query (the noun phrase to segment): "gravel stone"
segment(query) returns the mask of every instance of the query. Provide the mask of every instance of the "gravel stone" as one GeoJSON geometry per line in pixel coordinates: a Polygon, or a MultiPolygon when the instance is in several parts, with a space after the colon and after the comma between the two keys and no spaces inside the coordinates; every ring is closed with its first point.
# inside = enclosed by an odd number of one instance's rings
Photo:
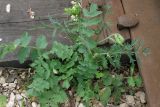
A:
{"type": "Polygon", "coordinates": [[[32,102],[32,107],[38,107],[38,104],[36,102],[32,102]]]}
{"type": "Polygon", "coordinates": [[[121,103],[119,107],[129,107],[128,104],[124,103],[122,105],[121,103]]]}
{"type": "Polygon", "coordinates": [[[9,83],[9,87],[7,88],[15,88],[16,86],[16,84],[14,83],[9,83]]]}
{"type": "Polygon", "coordinates": [[[17,101],[21,101],[23,98],[20,94],[16,94],[16,99],[17,101]]]}
{"type": "Polygon", "coordinates": [[[6,78],[6,82],[9,83],[13,83],[17,77],[17,75],[15,74],[11,74],[6,78]]]}
{"type": "Polygon", "coordinates": [[[10,96],[9,101],[7,105],[7,107],[14,107],[15,97],[14,93],[11,93],[10,96]]]}
{"type": "Polygon", "coordinates": [[[133,106],[135,103],[134,97],[130,95],[126,95],[126,99],[127,103],[128,104],[133,106]]]}
{"type": "Polygon", "coordinates": [[[140,91],[136,93],[135,96],[139,98],[141,102],[142,103],[144,103],[142,104],[146,103],[145,93],[140,91]]]}
{"type": "Polygon", "coordinates": [[[4,77],[0,77],[0,84],[5,84],[6,82],[4,77]]]}

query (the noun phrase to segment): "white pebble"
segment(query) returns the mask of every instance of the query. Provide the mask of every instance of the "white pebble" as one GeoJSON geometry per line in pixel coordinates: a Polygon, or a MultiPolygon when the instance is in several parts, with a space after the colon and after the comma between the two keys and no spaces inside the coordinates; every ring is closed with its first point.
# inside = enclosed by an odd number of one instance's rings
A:
{"type": "Polygon", "coordinates": [[[130,107],[125,103],[121,104],[120,105],[119,107],[130,107]]]}
{"type": "Polygon", "coordinates": [[[16,84],[14,83],[9,83],[9,88],[15,88],[16,86],[16,84]]]}
{"type": "Polygon", "coordinates": [[[32,102],[32,107],[38,107],[38,104],[36,102],[32,102]]]}
{"type": "Polygon", "coordinates": [[[7,105],[7,107],[14,107],[15,97],[14,93],[11,93],[10,96],[9,101],[7,105]]]}
{"type": "Polygon", "coordinates": [[[81,103],[77,106],[80,107],[86,107],[81,103]]]}
{"type": "Polygon", "coordinates": [[[127,103],[128,104],[133,106],[135,103],[134,97],[130,95],[126,95],[126,99],[127,103]]]}
{"type": "Polygon", "coordinates": [[[19,94],[16,95],[16,100],[19,101],[23,99],[23,97],[19,94]]]}
{"type": "Polygon", "coordinates": [[[0,84],[4,84],[5,82],[5,78],[4,77],[0,77],[0,84]]]}
{"type": "Polygon", "coordinates": [[[6,12],[9,13],[10,13],[11,9],[11,4],[7,4],[6,7],[6,12]]]}
{"type": "Polygon", "coordinates": [[[5,83],[1,86],[5,87],[8,86],[8,83],[5,83]]]}

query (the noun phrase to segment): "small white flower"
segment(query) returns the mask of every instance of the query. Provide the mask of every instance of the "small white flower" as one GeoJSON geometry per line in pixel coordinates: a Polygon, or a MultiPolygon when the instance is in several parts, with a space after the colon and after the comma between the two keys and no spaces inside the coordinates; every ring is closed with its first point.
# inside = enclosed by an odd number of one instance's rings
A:
{"type": "Polygon", "coordinates": [[[2,38],[0,38],[0,43],[2,40],[2,38]]]}
{"type": "Polygon", "coordinates": [[[71,1],[71,4],[75,5],[77,3],[75,1],[71,1]]]}
{"type": "Polygon", "coordinates": [[[9,13],[10,13],[11,9],[11,4],[7,4],[6,7],[6,12],[9,13]]]}

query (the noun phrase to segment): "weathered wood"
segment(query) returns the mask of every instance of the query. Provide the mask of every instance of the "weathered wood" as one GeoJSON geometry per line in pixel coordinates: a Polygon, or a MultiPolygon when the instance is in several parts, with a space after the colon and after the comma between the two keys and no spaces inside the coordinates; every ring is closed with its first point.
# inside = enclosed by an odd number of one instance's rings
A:
{"type": "Polygon", "coordinates": [[[123,0],[123,4],[125,8],[126,14],[132,14],[137,16],[140,21],[140,22],[139,26],[133,29],[131,29],[131,37],[134,38],[140,38],[145,43],[144,46],[149,48],[151,52],[151,54],[149,54],[146,58],[141,52],[138,57],[140,58],[141,62],[139,62],[139,66],[142,76],[143,77],[146,90],[148,97],[148,99],[149,107],[160,107],[160,64],[160,41],[159,43],[160,37],[160,0],[123,0]]]}
{"type": "MultiPolygon", "coordinates": [[[[6,43],[14,41],[16,39],[20,38],[20,36],[24,33],[22,32],[27,32],[32,36],[31,45],[35,43],[37,37],[41,35],[45,35],[46,36],[49,43],[49,44],[53,42],[51,41],[55,41],[55,40],[66,44],[70,44],[71,42],[67,37],[63,35],[63,36],[59,34],[53,39],[52,40],[52,35],[53,29],[38,29],[32,30],[30,29],[35,27],[33,26],[41,26],[41,24],[42,22],[47,24],[50,22],[46,20],[47,21],[35,21],[19,23],[12,23],[4,24],[0,24],[0,38],[2,38],[1,44],[2,43],[6,43]]],[[[16,55],[16,53],[12,53],[7,56],[2,60],[1,61],[1,62],[8,61],[17,60],[16,55]]]]}
{"type": "Polygon", "coordinates": [[[51,16],[52,16],[56,18],[62,18],[67,16],[64,13],[64,8],[69,6],[71,0],[0,0],[0,23],[16,22],[31,21],[29,14],[26,12],[31,8],[35,13],[35,19],[33,20],[46,19],[47,19],[49,14],[51,16]],[[11,9],[10,13],[7,13],[6,10],[6,5],[9,4],[11,5],[11,9]]]}
{"type": "MultiPolygon", "coordinates": [[[[11,42],[21,36],[23,32],[30,32],[28,33],[32,35],[32,40],[31,44],[34,44],[35,40],[36,40],[37,36],[42,35],[46,35],[48,42],[51,43],[52,41],[51,37],[52,33],[51,31],[44,29],[29,30],[36,26],[40,26],[42,24],[40,23],[45,23],[49,24],[48,17],[49,16],[51,16],[55,18],[55,19],[62,20],[67,18],[69,17],[65,14],[64,13],[64,8],[69,6],[71,0],[0,0],[0,38],[2,38],[1,44],[2,43],[6,43],[11,42]],[[35,19],[31,19],[27,11],[30,9],[30,7],[32,11],[35,12],[35,19]],[[11,6],[10,12],[8,14],[6,10],[6,5],[7,5],[10,4],[11,6]]],[[[3,60],[0,60],[0,66],[7,66],[20,67],[24,67],[17,62],[16,53],[16,52],[6,56],[3,60]]],[[[71,43],[70,42],[66,37],[59,34],[53,39],[67,44],[71,43]]]]}

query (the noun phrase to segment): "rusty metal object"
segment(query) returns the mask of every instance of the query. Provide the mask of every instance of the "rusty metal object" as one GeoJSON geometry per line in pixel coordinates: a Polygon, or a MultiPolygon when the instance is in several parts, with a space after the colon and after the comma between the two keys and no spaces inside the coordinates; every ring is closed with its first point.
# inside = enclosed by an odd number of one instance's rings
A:
{"type": "Polygon", "coordinates": [[[130,15],[123,15],[119,17],[118,16],[118,21],[117,26],[119,30],[121,30],[127,28],[131,28],[135,27],[139,24],[139,20],[134,16],[130,15]]]}
{"type": "Polygon", "coordinates": [[[159,48],[160,46],[160,41],[159,43],[160,37],[160,0],[122,0],[126,14],[130,14],[131,13],[136,15],[140,21],[140,23],[138,27],[131,29],[131,34],[132,38],[137,38],[137,37],[143,40],[145,44],[144,47],[148,47],[150,49],[151,53],[151,54],[146,57],[144,55],[140,54],[138,56],[141,61],[140,63],[139,61],[139,66],[142,76],[143,77],[146,90],[148,97],[148,99],[149,107],[160,107],[160,64],[160,56],[159,58],[160,52],[159,48]]]}

